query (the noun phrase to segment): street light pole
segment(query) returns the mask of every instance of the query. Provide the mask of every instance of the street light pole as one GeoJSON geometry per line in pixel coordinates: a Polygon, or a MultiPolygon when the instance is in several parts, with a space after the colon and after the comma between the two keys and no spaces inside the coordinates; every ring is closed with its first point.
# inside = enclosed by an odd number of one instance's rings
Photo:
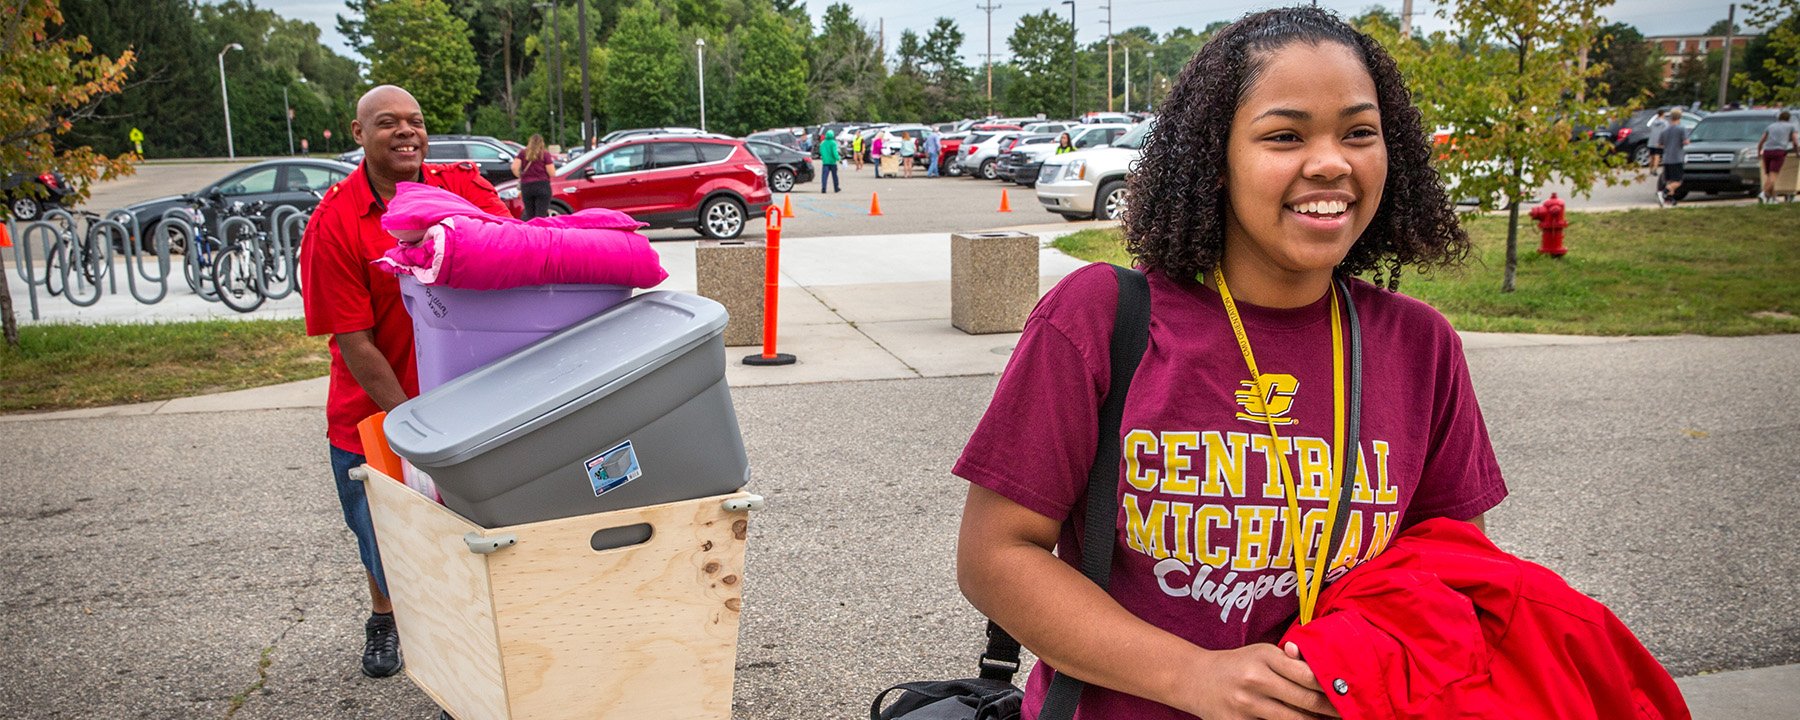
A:
{"type": "Polygon", "coordinates": [[[1076,21],[1076,7],[1075,0],[1062,0],[1061,4],[1069,5],[1071,12],[1070,57],[1070,74],[1071,120],[1079,119],[1078,106],[1076,96],[1077,88],[1076,67],[1077,48],[1076,39],[1077,28],[1076,21]]]}
{"type": "Polygon", "coordinates": [[[291,156],[295,154],[292,126],[293,112],[289,99],[288,89],[284,84],[283,88],[284,107],[289,148],[291,156]]]}
{"type": "Polygon", "coordinates": [[[1123,44],[1124,64],[1124,112],[1131,113],[1131,84],[1130,61],[1130,44],[1123,44]]]}
{"type": "Polygon", "coordinates": [[[564,140],[563,129],[564,107],[565,101],[563,89],[564,79],[561,67],[561,40],[558,19],[558,6],[554,1],[551,6],[552,30],[555,40],[551,48],[552,54],[552,69],[555,89],[554,102],[556,108],[554,112],[556,137],[556,144],[560,147],[564,140]]]}
{"type": "Polygon", "coordinates": [[[1144,94],[1145,99],[1144,106],[1147,111],[1153,108],[1152,98],[1154,97],[1155,85],[1154,59],[1155,55],[1154,51],[1146,50],[1147,80],[1147,89],[1144,94]]]}
{"type": "Polygon", "coordinates": [[[704,38],[696,38],[699,100],[700,120],[700,129],[704,132],[706,128],[706,117],[704,87],[704,51],[705,43],[704,38]]]}
{"type": "Polygon", "coordinates": [[[229,101],[223,61],[226,53],[232,50],[243,50],[241,44],[233,42],[225,46],[218,55],[218,61],[221,83],[221,90],[228,144],[228,155],[231,159],[235,159],[235,151],[232,134],[229,101]]]}

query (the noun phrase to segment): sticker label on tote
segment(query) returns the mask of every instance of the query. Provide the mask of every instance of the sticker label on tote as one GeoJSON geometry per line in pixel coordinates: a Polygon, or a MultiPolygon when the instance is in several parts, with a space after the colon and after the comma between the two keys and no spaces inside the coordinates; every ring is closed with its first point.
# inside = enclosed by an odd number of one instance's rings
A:
{"type": "Polygon", "coordinates": [[[626,441],[584,462],[596,498],[641,476],[641,470],[631,442],[626,441]]]}

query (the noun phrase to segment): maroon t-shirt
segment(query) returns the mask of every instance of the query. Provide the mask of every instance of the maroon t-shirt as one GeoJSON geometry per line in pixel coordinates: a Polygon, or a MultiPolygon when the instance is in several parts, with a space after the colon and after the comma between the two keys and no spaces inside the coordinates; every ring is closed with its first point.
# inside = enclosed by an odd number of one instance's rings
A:
{"type": "MultiPolygon", "coordinates": [[[[1283,486],[1267,458],[1273,452],[1266,421],[1247,404],[1253,386],[1218,293],[1191,279],[1174,279],[1151,270],[1151,323],[1148,345],[1129,391],[1123,415],[1120,501],[1110,594],[1132,613],[1203,648],[1224,649],[1277,640],[1298,613],[1283,486]]],[[[1507,493],[1473,391],[1459,338],[1441,315],[1421,302],[1353,280],[1351,289],[1363,334],[1363,390],[1357,478],[1341,552],[1334,556],[1330,578],[1379,552],[1399,530],[1431,517],[1469,519],[1495,506],[1507,493]]],[[[1112,270],[1097,263],[1067,277],[1035,308],[989,407],[952,472],[1055,521],[1080,520],[1087,473],[1095,452],[1099,409],[1110,383],[1109,348],[1118,288],[1112,270]]],[[[1260,371],[1272,388],[1265,410],[1274,417],[1310,538],[1325,522],[1332,452],[1333,393],[1329,295],[1306,307],[1279,310],[1237,302],[1260,371]]],[[[1091,685],[1083,695],[1081,718],[1144,719],[1192,717],[1146,700],[1091,685]]],[[[1053,671],[1040,662],[1027,685],[1026,716],[1035,717],[1053,671]]],[[[1072,565],[1079,565],[1079,535],[1066,523],[1057,552],[1072,565]]]]}

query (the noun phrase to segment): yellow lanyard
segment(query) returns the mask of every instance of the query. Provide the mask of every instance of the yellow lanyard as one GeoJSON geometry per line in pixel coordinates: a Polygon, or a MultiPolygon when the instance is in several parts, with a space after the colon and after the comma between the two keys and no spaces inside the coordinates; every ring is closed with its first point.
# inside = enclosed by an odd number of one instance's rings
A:
{"type": "MultiPolygon", "coordinates": [[[[1313,542],[1307,542],[1292,472],[1282,451],[1280,438],[1274,420],[1265,407],[1248,408],[1263,414],[1271,437],[1271,459],[1278,463],[1278,473],[1287,503],[1287,537],[1293,552],[1295,570],[1297,574],[1301,624],[1309,623],[1313,618],[1324,575],[1329,568],[1328,545],[1333,534],[1340,500],[1338,469],[1344,467],[1346,421],[1344,348],[1338,296],[1335,283],[1331,287],[1330,317],[1332,328],[1333,384],[1333,429],[1332,462],[1328,476],[1326,492],[1329,499],[1324,527],[1313,542]],[[1317,548],[1309,573],[1305,550],[1308,546],[1317,548]]],[[[1262,381],[1250,344],[1221,268],[1214,267],[1214,277],[1237,342],[1247,365],[1256,391],[1256,404],[1262,405],[1269,389],[1262,381]]]]}

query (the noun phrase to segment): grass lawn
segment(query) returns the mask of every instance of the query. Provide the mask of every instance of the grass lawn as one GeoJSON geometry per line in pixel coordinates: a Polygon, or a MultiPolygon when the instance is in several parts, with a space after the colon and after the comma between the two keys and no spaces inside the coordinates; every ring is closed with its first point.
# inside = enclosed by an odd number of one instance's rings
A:
{"type": "Polygon", "coordinates": [[[221,320],[186,323],[101,325],[26,325],[20,327],[21,348],[0,347],[0,413],[91,407],[144,402],[254,387],[321,376],[328,371],[329,356],[324,338],[306,338],[301,320],[253,321],[221,320]]]}
{"type": "MultiPolygon", "coordinates": [[[[1402,275],[1401,292],[1425,300],[1445,314],[1457,329],[1475,331],[1597,335],[1649,335],[1690,334],[1725,336],[1800,332],[1800,204],[1780,206],[1745,206],[1571,214],[1564,242],[1570,253],[1559,260],[1536,254],[1540,234],[1527,217],[1521,216],[1516,292],[1501,294],[1506,230],[1506,216],[1464,216],[1476,249],[1466,267],[1428,277],[1413,273],[1402,275]]],[[[1054,242],[1058,249],[1081,259],[1127,262],[1119,229],[1081,231],[1054,242]]]]}

